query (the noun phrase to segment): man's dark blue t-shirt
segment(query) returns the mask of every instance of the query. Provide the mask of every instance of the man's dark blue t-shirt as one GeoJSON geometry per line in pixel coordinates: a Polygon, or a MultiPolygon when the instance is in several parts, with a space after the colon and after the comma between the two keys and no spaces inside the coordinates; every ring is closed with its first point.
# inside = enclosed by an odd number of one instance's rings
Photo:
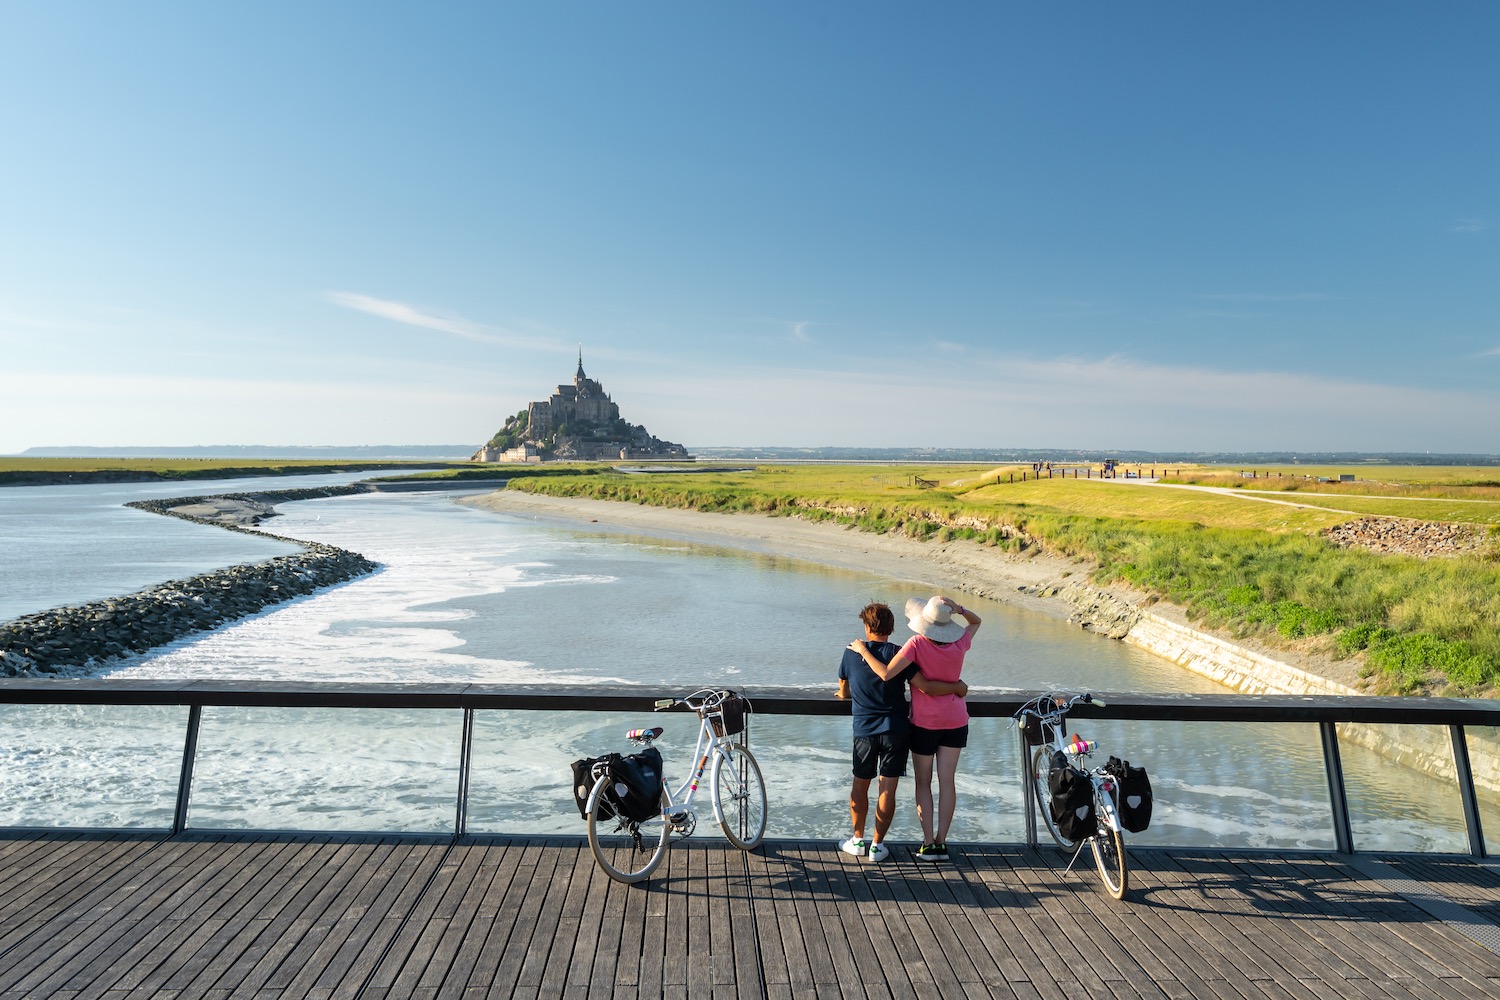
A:
{"type": "MultiPolygon", "coordinates": [[[[914,663],[898,677],[888,681],[881,680],[869,667],[861,655],[853,650],[845,649],[837,677],[849,682],[852,704],[853,736],[871,736],[888,732],[901,733],[909,727],[909,711],[905,690],[907,681],[919,671],[914,663]]],[[[901,649],[894,643],[863,640],[873,655],[883,663],[889,663],[901,649]]]]}

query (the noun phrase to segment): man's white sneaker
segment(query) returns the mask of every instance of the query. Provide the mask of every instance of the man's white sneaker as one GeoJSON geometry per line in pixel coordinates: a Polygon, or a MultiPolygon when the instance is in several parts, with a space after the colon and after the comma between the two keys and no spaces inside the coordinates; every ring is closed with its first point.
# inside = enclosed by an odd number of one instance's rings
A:
{"type": "Polygon", "coordinates": [[[889,857],[890,853],[889,849],[882,843],[872,843],[869,848],[869,861],[879,863],[889,857]]]}
{"type": "Polygon", "coordinates": [[[859,857],[866,856],[869,850],[869,845],[865,840],[852,837],[839,844],[839,849],[844,853],[859,857]]]}

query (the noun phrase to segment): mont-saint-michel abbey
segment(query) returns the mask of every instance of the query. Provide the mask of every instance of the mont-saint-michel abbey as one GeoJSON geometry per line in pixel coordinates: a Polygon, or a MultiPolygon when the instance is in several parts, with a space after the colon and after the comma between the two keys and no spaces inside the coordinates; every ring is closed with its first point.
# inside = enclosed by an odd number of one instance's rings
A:
{"type": "Polygon", "coordinates": [[[683,445],[655,438],[644,426],[627,423],[600,383],[586,376],[580,349],[577,369],[571,385],[559,384],[548,399],[529,403],[527,408],[507,418],[504,425],[470,460],[481,462],[522,462],[635,459],[691,459],[683,445]]]}

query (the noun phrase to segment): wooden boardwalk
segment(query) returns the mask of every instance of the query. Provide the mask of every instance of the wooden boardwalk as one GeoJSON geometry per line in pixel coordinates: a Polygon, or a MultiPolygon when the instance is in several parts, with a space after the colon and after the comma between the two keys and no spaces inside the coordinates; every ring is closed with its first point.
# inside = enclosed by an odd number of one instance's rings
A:
{"type": "Polygon", "coordinates": [[[1121,904],[1104,895],[1092,870],[1061,876],[1062,855],[1007,846],[966,847],[946,866],[921,865],[900,845],[881,866],[840,855],[826,843],[774,842],[748,857],[709,837],[677,846],[651,882],[630,888],[602,877],[581,839],[477,839],[458,842],[366,837],[10,835],[0,840],[0,998],[211,998],[748,997],[1297,998],[1471,998],[1500,996],[1500,870],[1484,862],[1450,858],[1243,855],[1184,849],[1135,851],[1132,896],[1121,904]]]}

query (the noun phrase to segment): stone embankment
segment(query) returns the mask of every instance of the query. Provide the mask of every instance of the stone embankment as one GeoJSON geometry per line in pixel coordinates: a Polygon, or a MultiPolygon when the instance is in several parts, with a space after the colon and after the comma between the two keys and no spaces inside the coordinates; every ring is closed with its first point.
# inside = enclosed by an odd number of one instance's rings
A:
{"type": "MultiPolygon", "coordinates": [[[[114,658],[137,654],[197,632],[214,629],[277,604],[373,572],[379,565],[359,554],[321,543],[298,541],[305,551],[256,563],[239,565],[151,587],[133,594],[24,616],[0,625],[0,676],[48,676],[86,671],[114,658]]],[[[132,503],[135,507],[252,534],[263,534],[244,527],[274,513],[269,503],[366,491],[361,487],[336,487],[226,496],[179,498],[132,503]]]]}
{"type": "Polygon", "coordinates": [[[1494,549],[1495,545],[1486,529],[1477,525],[1445,522],[1425,521],[1388,517],[1367,517],[1339,524],[1325,530],[1324,535],[1335,545],[1345,548],[1359,548],[1379,553],[1412,555],[1420,558],[1449,557],[1480,553],[1494,549]]]}
{"type": "MultiPolygon", "coordinates": [[[[1362,692],[1338,681],[1295,666],[1140,607],[1119,596],[1078,583],[1024,589],[1039,596],[1056,596],[1068,602],[1074,609],[1067,620],[1085,629],[1138,647],[1244,694],[1283,694],[1317,696],[1360,696],[1362,692]]],[[[1393,761],[1448,781],[1456,779],[1453,747],[1447,730],[1416,726],[1375,726],[1352,723],[1338,724],[1339,737],[1360,744],[1393,761]]],[[[1467,732],[1467,748],[1471,771],[1480,794],[1491,801],[1500,801],[1500,740],[1485,732],[1467,732]]]]}

